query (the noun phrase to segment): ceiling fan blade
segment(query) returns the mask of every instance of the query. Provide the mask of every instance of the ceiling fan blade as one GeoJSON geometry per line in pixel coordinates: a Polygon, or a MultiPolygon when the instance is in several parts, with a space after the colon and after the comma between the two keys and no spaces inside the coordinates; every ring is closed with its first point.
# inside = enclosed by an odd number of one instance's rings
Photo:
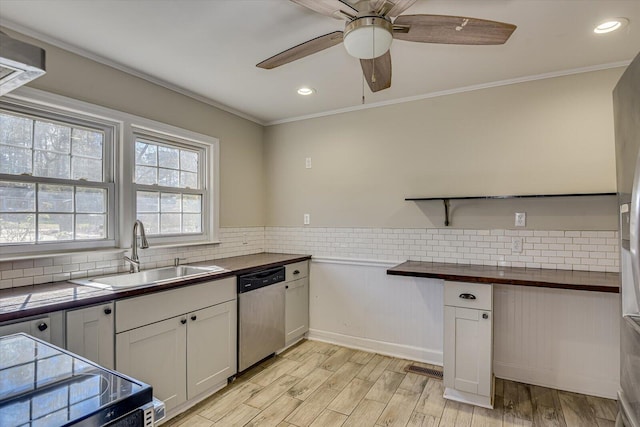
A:
{"type": "Polygon", "coordinates": [[[293,2],[323,15],[342,20],[354,17],[357,11],[349,2],[337,0],[290,0],[293,2]]]}
{"type": "Polygon", "coordinates": [[[267,69],[271,69],[305,57],[341,43],[343,40],[343,31],[336,31],[331,33],[318,37],[281,52],[257,64],[256,67],[267,69]]]}
{"type": "Polygon", "coordinates": [[[516,28],[516,25],[494,21],[473,18],[439,15],[401,15],[394,22],[394,26],[404,27],[394,31],[394,38],[408,41],[430,43],[476,45],[493,45],[504,44],[516,28]]]}
{"type": "Polygon", "coordinates": [[[371,4],[374,11],[380,11],[383,16],[391,17],[395,17],[399,15],[415,3],[418,0],[371,0],[371,4]]]}
{"type": "Polygon", "coordinates": [[[390,51],[387,51],[385,54],[373,59],[361,59],[360,61],[364,76],[372,92],[375,92],[389,88],[391,85],[391,80],[392,72],[390,51]]]}

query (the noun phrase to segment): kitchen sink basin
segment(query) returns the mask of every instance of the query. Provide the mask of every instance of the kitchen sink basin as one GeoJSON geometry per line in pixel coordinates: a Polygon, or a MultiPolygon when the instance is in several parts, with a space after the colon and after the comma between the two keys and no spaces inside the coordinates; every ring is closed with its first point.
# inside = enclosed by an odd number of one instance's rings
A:
{"type": "Polygon", "coordinates": [[[174,266],[147,270],[136,273],[126,273],[115,275],[84,279],[75,280],[71,280],[72,283],[113,290],[121,290],[171,282],[200,277],[204,277],[216,273],[228,271],[218,266],[199,267],[191,266],[174,266]]]}

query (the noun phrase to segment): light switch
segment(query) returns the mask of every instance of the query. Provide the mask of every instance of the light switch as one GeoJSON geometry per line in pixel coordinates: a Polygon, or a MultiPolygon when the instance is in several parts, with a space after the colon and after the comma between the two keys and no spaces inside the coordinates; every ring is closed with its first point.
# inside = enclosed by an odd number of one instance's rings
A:
{"type": "Polygon", "coordinates": [[[309,225],[310,223],[310,214],[304,214],[303,221],[304,225],[309,225]]]}

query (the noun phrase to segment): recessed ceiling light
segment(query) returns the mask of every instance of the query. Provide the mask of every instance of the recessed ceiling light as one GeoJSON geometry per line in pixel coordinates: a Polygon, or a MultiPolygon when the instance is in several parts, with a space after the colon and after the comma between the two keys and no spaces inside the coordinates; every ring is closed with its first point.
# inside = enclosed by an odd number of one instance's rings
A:
{"type": "Polygon", "coordinates": [[[316,91],[315,89],[307,87],[302,87],[297,90],[297,93],[300,95],[306,96],[314,94],[316,91]]]}
{"type": "Polygon", "coordinates": [[[609,19],[601,23],[594,28],[594,33],[599,34],[603,34],[611,32],[619,29],[624,27],[629,23],[628,19],[624,18],[612,18],[614,19],[609,19]]]}

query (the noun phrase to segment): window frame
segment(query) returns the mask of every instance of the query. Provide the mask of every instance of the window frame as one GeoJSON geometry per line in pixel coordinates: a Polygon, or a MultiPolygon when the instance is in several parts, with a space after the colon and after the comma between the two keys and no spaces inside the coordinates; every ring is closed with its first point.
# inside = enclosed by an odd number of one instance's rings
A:
{"type": "MultiPolygon", "coordinates": [[[[107,190],[106,223],[107,233],[104,239],[88,239],[61,241],[52,241],[16,243],[3,243],[2,255],[9,254],[13,255],[46,252],[74,251],[92,248],[116,248],[118,241],[117,205],[118,195],[118,189],[116,184],[115,159],[118,143],[118,123],[84,112],[69,110],[26,100],[20,100],[4,97],[0,101],[0,110],[13,115],[26,117],[33,120],[39,120],[65,126],[98,131],[104,133],[102,158],[103,172],[102,182],[68,178],[54,178],[29,175],[0,174],[0,180],[17,183],[21,182],[39,185],[43,184],[93,188],[101,188],[107,190]]],[[[39,212],[37,204],[34,213],[37,234],[37,216],[39,212]]],[[[77,214],[74,206],[73,216],[77,214]]]]}
{"type": "Polygon", "coordinates": [[[151,246],[175,245],[182,243],[218,243],[218,173],[218,143],[217,139],[175,128],[157,123],[153,124],[148,122],[144,124],[138,123],[132,125],[129,152],[132,160],[130,168],[133,206],[132,211],[135,220],[137,213],[137,201],[136,196],[138,191],[145,191],[163,193],[192,194],[202,195],[202,229],[201,233],[146,235],[151,246]],[[138,139],[160,146],[166,146],[174,148],[181,148],[199,152],[200,156],[198,165],[199,189],[190,189],[157,185],[139,184],[135,182],[135,145],[138,139]]]}
{"type": "Polygon", "coordinates": [[[80,251],[84,252],[89,249],[107,252],[123,252],[131,248],[133,225],[135,221],[135,201],[136,193],[132,186],[135,144],[134,132],[140,132],[162,138],[175,139],[194,146],[200,146],[206,149],[206,172],[202,179],[206,183],[209,197],[207,209],[207,227],[201,235],[181,237],[150,238],[151,248],[188,246],[220,243],[219,237],[220,173],[219,139],[214,137],[105,107],[32,88],[23,86],[3,96],[0,101],[22,108],[32,108],[42,113],[74,116],[84,118],[90,122],[96,122],[111,126],[113,130],[113,141],[109,167],[113,179],[114,189],[110,192],[109,205],[115,211],[111,218],[113,225],[108,228],[114,232],[113,239],[103,245],[97,245],[94,240],[82,241],[75,245],[57,244],[37,245],[33,244],[15,245],[0,245],[0,261],[4,261],[32,257],[71,255],[80,251]]]}

